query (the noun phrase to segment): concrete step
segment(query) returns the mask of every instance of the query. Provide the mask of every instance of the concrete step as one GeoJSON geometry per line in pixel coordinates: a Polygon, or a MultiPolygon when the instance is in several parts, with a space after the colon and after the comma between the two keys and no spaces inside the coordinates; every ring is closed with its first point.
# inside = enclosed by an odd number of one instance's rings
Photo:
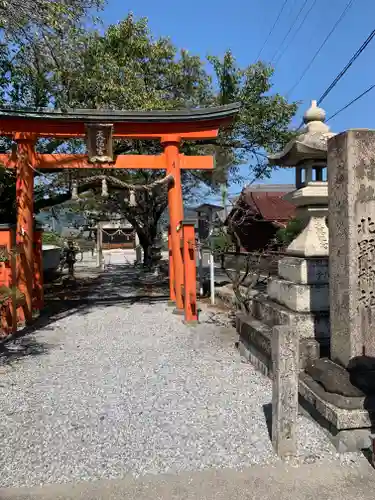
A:
{"type": "Polygon", "coordinates": [[[304,284],[296,283],[280,278],[274,277],[268,281],[267,293],[269,297],[279,303],[284,305],[292,310],[304,313],[314,312],[329,311],[329,291],[327,283],[317,284],[304,284]]]}
{"type": "Polygon", "coordinates": [[[248,316],[241,313],[238,313],[236,317],[236,328],[239,335],[239,350],[241,355],[249,361],[266,376],[270,376],[272,370],[271,347],[272,328],[252,316],[248,316]]]}
{"type": "MultiPolygon", "coordinates": [[[[239,350],[241,355],[255,366],[260,371],[266,376],[271,376],[272,372],[272,350],[271,343],[273,331],[273,327],[258,319],[242,313],[237,313],[236,318],[236,329],[239,336],[239,350]]],[[[314,359],[318,358],[322,355],[326,356],[328,351],[328,345],[325,339],[319,341],[313,338],[300,338],[300,366],[303,370],[307,364],[314,359]]],[[[298,328],[294,327],[296,335],[299,335],[298,328]]]]}
{"type": "Polygon", "coordinates": [[[285,306],[270,299],[267,294],[259,293],[252,298],[251,305],[251,313],[253,317],[271,327],[278,325],[285,325],[293,323],[297,327],[300,338],[329,339],[329,312],[317,314],[305,313],[292,311],[285,306]]]}
{"type": "MultiPolygon", "coordinates": [[[[329,312],[323,312],[316,314],[292,311],[285,306],[277,302],[270,299],[266,293],[254,289],[250,295],[250,303],[249,307],[251,316],[270,327],[277,325],[285,325],[293,323],[297,325],[298,331],[301,339],[308,338],[315,338],[324,343],[328,342],[330,336],[329,321],[329,312]]],[[[216,296],[219,302],[228,307],[235,307],[235,296],[231,285],[227,285],[217,289],[216,296]]]]}
{"type": "Polygon", "coordinates": [[[260,500],[315,500],[319,498],[333,500],[370,500],[374,499],[375,483],[375,475],[373,470],[364,458],[356,467],[343,464],[338,460],[303,465],[296,467],[279,462],[268,466],[253,465],[240,471],[231,469],[209,469],[197,472],[188,472],[174,475],[160,474],[134,478],[130,477],[112,480],[99,480],[87,483],[50,485],[33,488],[0,489],[1,500],[150,500],[260,500]]]}

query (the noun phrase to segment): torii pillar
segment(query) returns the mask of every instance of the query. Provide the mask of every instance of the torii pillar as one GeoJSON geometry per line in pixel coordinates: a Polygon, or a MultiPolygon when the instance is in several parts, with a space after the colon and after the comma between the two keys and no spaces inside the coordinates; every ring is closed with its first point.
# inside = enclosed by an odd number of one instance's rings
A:
{"type": "Polygon", "coordinates": [[[24,313],[26,324],[32,320],[33,298],[34,272],[34,249],[33,251],[34,239],[33,233],[34,227],[33,211],[34,197],[34,169],[36,164],[35,145],[35,138],[31,135],[16,134],[15,138],[17,145],[17,163],[16,170],[17,174],[16,183],[17,216],[16,235],[16,243],[20,250],[18,258],[17,275],[17,284],[20,291],[24,293],[25,297],[25,302],[24,313]]]}
{"type": "Polygon", "coordinates": [[[179,147],[181,140],[179,136],[173,135],[168,135],[161,138],[161,143],[164,148],[167,174],[173,176],[174,182],[169,186],[168,193],[168,200],[170,223],[170,233],[173,261],[173,273],[171,273],[174,279],[172,284],[174,293],[171,290],[171,297],[175,296],[176,314],[183,314],[184,310],[184,305],[182,293],[182,289],[184,282],[184,272],[182,255],[181,250],[180,236],[177,230],[179,225],[183,219],[184,215],[183,210],[183,202],[181,182],[181,175],[180,164],[179,147]]]}

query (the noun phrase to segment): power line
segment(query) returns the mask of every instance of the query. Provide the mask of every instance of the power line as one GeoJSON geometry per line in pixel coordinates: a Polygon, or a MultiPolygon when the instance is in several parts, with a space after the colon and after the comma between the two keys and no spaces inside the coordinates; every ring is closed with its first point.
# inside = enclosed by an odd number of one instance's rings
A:
{"type": "MultiPolygon", "coordinates": [[[[329,86],[324,92],[318,100],[317,103],[319,106],[322,102],[333,89],[345,74],[355,61],[361,54],[375,37],[375,29],[371,33],[352,57],[346,65],[340,72],[329,86]]],[[[299,130],[303,125],[303,120],[298,129],[299,130]]]]}
{"type": "Polygon", "coordinates": [[[375,88],[375,84],[371,85],[371,86],[358,96],[352,100],[343,107],[337,111],[326,120],[327,121],[328,121],[332,119],[342,112],[348,108],[353,104],[359,100],[375,88]]]}
{"type": "Polygon", "coordinates": [[[343,69],[336,77],[330,85],[325,91],[322,95],[318,101],[318,106],[322,102],[345,74],[355,61],[366,48],[370,43],[375,36],[375,28],[365,41],[352,57],[345,67],[343,69]]]}
{"type": "Polygon", "coordinates": [[[296,24],[300,16],[306,5],[309,0],[304,0],[304,2],[301,7],[293,21],[288,31],[287,32],[278,48],[276,50],[271,60],[271,64],[282,47],[296,24]]]}
{"type": "Polygon", "coordinates": [[[258,61],[264,49],[274,30],[288,2],[288,0],[284,0],[283,4],[274,23],[265,40],[262,46],[256,59],[256,61],[258,61]]]}
{"type": "Polygon", "coordinates": [[[313,0],[313,2],[310,7],[306,12],[305,15],[302,20],[297,29],[287,44],[284,50],[285,51],[282,51],[278,57],[275,62],[274,67],[275,68],[287,51],[296,37],[299,32],[305,23],[309,15],[313,9],[317,2],[317,0],[313,0]]]}
{"type": "Polygon", "coordinates": [[[307,73],[311,67],[317,57],[337,28],[345,16],[347,12],[352,5],[354,0],[349,0],[346,6],[339,17],[330,31],[324,40],[303,72],[298,80],[293,86],[287,93],[287,98],[291,94],[300,83],[307,73]]]}

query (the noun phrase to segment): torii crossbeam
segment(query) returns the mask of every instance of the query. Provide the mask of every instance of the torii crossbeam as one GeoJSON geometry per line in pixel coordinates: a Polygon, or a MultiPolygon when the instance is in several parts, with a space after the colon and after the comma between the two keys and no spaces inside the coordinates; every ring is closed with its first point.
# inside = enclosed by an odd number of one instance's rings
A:
{"type": "MultiPolygon", "coordinates": [[[[15,168],[17,172],[16,196],[17,202],[17,220],[16,239],[24,254],[19,263],[17,286],[24,292],[26,299],[25,317],[27,321],[31,320],[34,282],[33,218],[34,170],[54,171],[67,168],[78,169],[97,168],[120,169],[164,169],[174,178],[168,190],[168,201],[170,220],[170,300],[174,302],[178,311],[184,311],[184,268],[181,250],[181,236],[178,230],[184,217],[181,181],[181,170],[210,170],[214,168],[212,156],[183,156],[179,151],[181,141],[210,139],[217,137],[219,129],[230,124],[239,110],[238,104],[224,106],[202,109],[170,111],[152,111],[148,112],[126,111],[73,110],[65,112],[46,109],[40,110],[20,110],[0,108],[0,135],[10,137],[17,142],[17,149],[8,155],[0,155],[0,162],[7,168],[15,168]],[[34,148],[37,138],[86,138],[89,155],[37,154],[34,148]],[[112,153],[112,140],[118,138],[160,140],[164,153],[155,156],[143,155],[119,155],[115,157],[112,153]]],[[[197,318],[184,318],[188,321],[197,318]]]]}

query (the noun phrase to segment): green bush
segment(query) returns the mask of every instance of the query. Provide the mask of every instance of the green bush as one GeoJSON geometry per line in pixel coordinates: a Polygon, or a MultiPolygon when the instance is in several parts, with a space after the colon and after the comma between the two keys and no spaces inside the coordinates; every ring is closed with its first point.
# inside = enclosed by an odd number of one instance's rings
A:
{"type": "Polygon", "coordinates": [[[62,246],[62,243],[61,238],[57,233],[51,232],[44,232],[42,238],[42,243],[45,244],[60,246],[62,246]]]}
{"type": "Polygon", "coordinates": [[[298,235],[302,231],[304,227],[303,222],[298,219],[291,219],[285,228],[279,229],[276,234],[277,241],[284,246],[288,246],[298,235]]]}
{"type": "Polygon", "coordinates": [[[220,233],[214,234],[210,237],[210,241],[211,249],[212,247],[214,253],[220,254],[232,250],[233,244],[232,238],[226,232],[222,231],[218,232],[220,233]]]}

